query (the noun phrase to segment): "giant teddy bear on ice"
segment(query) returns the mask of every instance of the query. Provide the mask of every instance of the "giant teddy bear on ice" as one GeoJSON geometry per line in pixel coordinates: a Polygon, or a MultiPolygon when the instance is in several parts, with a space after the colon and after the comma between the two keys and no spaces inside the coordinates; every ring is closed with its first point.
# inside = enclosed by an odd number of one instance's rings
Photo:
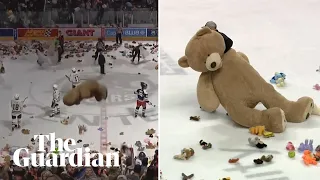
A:
{"type": "Polygon", "coordinates": [[[311,114],[320,115],[319,109],[314,103],[313,99],[309,97],[302,97],[296,101],[292,101],[288,100],[275,90],[273,86],[265,81],[253,67],[249,64],[249,60],[246,55],[231,48],[225,52],[226,48],[225,42],[223,37],[219,32],[212,30],[205,26],[197,32],[191,39],[187,45],[185,51],[185,56],[181,57],[178,62],[181,67],[186,68],[190,67],[196,71],[201,72],[198,82],[197,89],[197,94],[198,102],[203,110],[211,112],[215,111],[221,103],[233,121],[240,125],[247,127],[251,127],[260,125],[264,125],[267,130],[278,133],[285,131],[287,122],[299,123],[304,121],[309,118],[311,114]],[[267,109],[261,110],[254,109],[258,103],[262,103],[267,109]]]}

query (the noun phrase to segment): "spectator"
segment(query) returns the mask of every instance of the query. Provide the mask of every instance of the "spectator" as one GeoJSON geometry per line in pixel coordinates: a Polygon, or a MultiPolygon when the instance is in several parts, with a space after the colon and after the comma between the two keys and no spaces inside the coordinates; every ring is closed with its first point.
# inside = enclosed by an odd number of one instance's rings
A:
{"type": "Polygon", "coordinates": [[[147,172],[148,164],[149,159],[148,158],[144,158],[142,161],[141,171],[141,175],[145,174],[147,172]]]}
{"type": "Polygon", "coordinates": [[[134,169],[134,173],[129,175],[127,175],[127,179],[130,180],[140,180],[141,168],[142,168],[141,165],[135,165],[134,169]]]}

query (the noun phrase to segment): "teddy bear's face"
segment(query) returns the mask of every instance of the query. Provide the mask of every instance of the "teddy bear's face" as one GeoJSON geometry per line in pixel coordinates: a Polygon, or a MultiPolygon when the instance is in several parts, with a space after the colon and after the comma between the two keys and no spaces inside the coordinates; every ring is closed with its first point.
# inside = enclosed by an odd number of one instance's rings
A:
{"type": "Polygon", "coordinates": [[[219,33],[208,28],[205,27],[200,30],[197,33],[189,42],[186,48],[185,52],[185,56],[179,59],[179,65],[184,68],[190,67],[194,70],[199,72],[203,72],[214,71],[222,67],[222,57],[224,53],[225,47],[224,39],[219,33]]]}

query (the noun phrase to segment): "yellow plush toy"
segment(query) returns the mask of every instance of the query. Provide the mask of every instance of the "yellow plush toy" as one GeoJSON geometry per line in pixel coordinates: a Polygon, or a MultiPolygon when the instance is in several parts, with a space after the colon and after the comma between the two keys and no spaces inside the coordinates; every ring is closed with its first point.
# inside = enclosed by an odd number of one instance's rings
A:
{"type": "Polygon", "coordinates": [[[249,132],[252,134],[260,136],[262,136],[265,130],[265,126],[257,126],[249,128],[249,132]]]}
{"type": "Polygon", "coordinates": [[[276,81],[277,88],[278,87],[284,87],[285,86],[284,79],[285,78],[278,78],[276,81]]]}

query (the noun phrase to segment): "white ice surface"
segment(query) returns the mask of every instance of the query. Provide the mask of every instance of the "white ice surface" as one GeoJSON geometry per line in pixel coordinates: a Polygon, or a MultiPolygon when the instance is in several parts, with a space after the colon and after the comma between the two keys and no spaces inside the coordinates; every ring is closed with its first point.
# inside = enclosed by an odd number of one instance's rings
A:
{"type": "MultiPolygon", "coordinates": [[[[90,149],[101,150],[101,137],[107,136],[107,142],[111,142],[113,147],[118,147],[124,142],[130,145],[134,145],[137,140],[143,142],[146,137],[145,131],[151,127],[157,130],[158,118],[158,114],[157,107],[148,106],[147,113],[147,118],[133,118],[133,115],[136,102],[136,96],[132,93],[140,87],[140,81],[146,82],[149,86],[148,90],[151,102],[156,105],[158,104],[158,73],[155,69],[156,63],[150,60],[158,58],[153,53],[149,56],[138,65],[131,63],[129,58],[122,57],[119,52],[110,52],[109,55],[114,55],[118,58],[114,60],[106,56],[106,75],[100,76],[98,65],[93,65],[92,51],[85,54],[85,57],[79,58],[75,58],[63,59],[61,64],[53,67],[48,67],[42,68],[38,66],[34,55],[29,55],[24,58],[16,60],[11,60],[7,58],[3,60],[6,70],[6,74],[0,74],[0,112],[1,116],[0,121],[0,145],[1,149],[7,142],[10,146],[24,147],[32,142],[29,140],[36,134],[47,134],[51,132],[56,132],[56,137],[65,138],[71,138],[83,140],[76,147],[80,147],[84,144],[90,144],[90,149]],[[108,121],[106,125],[101,124],[99,103],[92,99],[85,101],[78,106],[66,107],[61,100],[61,115],[53,118],[49,118],[52,95],[52,85],[57,84],[63,94],[72,88],[65,75],[70,75],[72,66],[84,71],[80,73],[80,78],[85,79],[96,79],[108,87],[107,110],[108,121]],[[28,97],[26,101],[27,106],[24,110],[21,129],[30,129],[30,135],[23,135],[20,130],[15,130],[10,137],[11,127],[10,101],[15,93],[19,93],[21,98],[28,97]],[[70,125],[62,125],[60,122],[63,118],[74,115],[76,119],[70,125]],[[78,125],[84,124],[88,127],[88,131],[83,135],[78,134],[78,125]],[[109,61],[114,64],[112,70],[108,65],[109,61]],[[89,123],[86,123],[80,119],[85,117],[89,123]],[[101,132],[97,130],[100,126],[105,130],[101,132]],[[82,63],[75,62],[79,59],[83,59],[82,63]],[[124,132],[124,135],[119,135],[120,132],[124,132]],[[93,123],[95,117],[97,123],[93,123]],[[92,125],[86,125],[92,123],[92,125]]],[[[153,156],[155,150],[145,150],[149,156],[153,156]]],[[[151,140],[156,142],[156,137],[151,140]]]]}
{"type": "Polygon", "coordinates": [[[214,113],[208,113],[200,110],[196,97],[196,89],[199,73],[186,69],[187,76],[178,72],[177,61],[184,53],[186,44],[199,28],[203,26],[207,21],[212,20],[216,22],[219,30],[223,32],[234,40],[234,48],[247,54],[253,66],[268,82],[275,72],[284,72],[287,76],[287,87],[278,90],[288,99],[295,100],[302,96],[309,96],[314,98],[315,102],[320,104],[320,92],[313,90],[313,85],[320,82],[320,75],[316,71],[320,65],[318,54],[320,47],[320,27],[318,19],[320,15],[320,1],[310,0],[285,0],[281,1],[271,0],[246,0],[242,1],[230,0],[223,1],[213,0],[179,0],[175,1],[160,0],[160,36],[162,52],[166,57],[161,56],[161,78],[160,85],[161,99],[161,142],[160,161],[164,179],[171,180],[181,179],[181,173],[189,174],[194,173],[194,180],[212,180],[230,176],[232,180],[281,180],[287,179],[294,180],[308,179],[313,180],[319,179],[319,171],[320,165],[307,167],[302,162],[302,155],[298,153],[294,159],[289,159],[285,148],[288,141],[292,141],[297,148],[305,138],[314,139],[314,147],[320,144],[320,117],[312,116],[306,122],[299,124],[289,124],[285,132],[273,138],[263,140],[269,147],[263,151],[248,146],[247,138],[251,136],[246,128],[242,128],[236,125],[225,115],[225,110],[221,107],[214,113]],[[181,149],[191,147],[195,149],[195,156],[188,161],[175,161],[172,155],[179,154],[181,149]],[[256,166],[252,160],[268,154],[273,154],[274,158],[272,163],[256,166]],[[213,144],[213,148],[206,151],[202,150],[199,144],[200,139],[213,144]],[[229,164],[228,159],[237,157],[241,158],[238,164],[229,164]],[[201,116],[200,122],[193,122],[189,120],[189,116],[201,116]]]}

